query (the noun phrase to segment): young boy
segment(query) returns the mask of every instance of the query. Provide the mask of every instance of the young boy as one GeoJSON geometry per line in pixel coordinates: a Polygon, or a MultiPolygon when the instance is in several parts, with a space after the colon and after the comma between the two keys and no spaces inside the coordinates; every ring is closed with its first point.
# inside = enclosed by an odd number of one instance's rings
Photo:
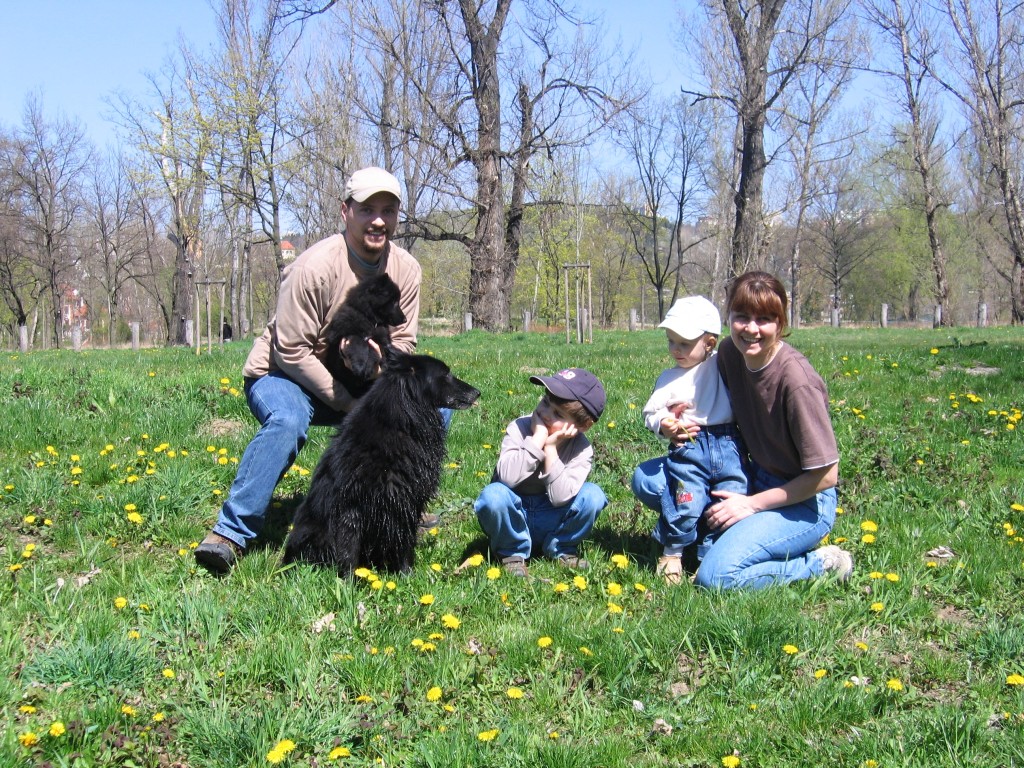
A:
{"type": "Polygon", "coordinates": [[[706,506],[712,502],[711,491],[723,490],[746,493],[748,485],[741,458],[743,450],[735,427],[729,395],[718,372],[715,349],[721,330],[721,320],[717,308],[703,296],[692,296],[677,300],[659,326],[666,329],[669,351],[677,366],[661,373],[643,412],[646,426],[670,444],[667,457],[655,461],[663,465],[660,488],[654,489],[652,482],[651,462],[646,462],[634,473],[633,490],[637,497],[661,513],[652,535],[664,548],[656,570],[670,584],[679,584],[683,573],[682,552],[697,539],[697,523],[706,506]],[[691,438],[681,418],[685,412],[685,422],[700,424],[698,436],[691,438]]]}
{"type": "Polygon", "coordinates": [[[607,505],[607,498],[599,486],[586,481],[592,465],[593,449],[585,434],[601,416],[606,402],[605,392],[599,380],[587,369],[569,368],[547,377],[533,376],[531,382],[545,387],[546,392],[531,415],[520,417],[508,425],[491,483],[484,488],[474,505],[478,521],[489,538],[491,550],[511,575],[528,576],[526,562],[535,550],[569,568],[586,568],[589,563],[578,556],[578,544],[592,528],[600,511],[607,505]]]}

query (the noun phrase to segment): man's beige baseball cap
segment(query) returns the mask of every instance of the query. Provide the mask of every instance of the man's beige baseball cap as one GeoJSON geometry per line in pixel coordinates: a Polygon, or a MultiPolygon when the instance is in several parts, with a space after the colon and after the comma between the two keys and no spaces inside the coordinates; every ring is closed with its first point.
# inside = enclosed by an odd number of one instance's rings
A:
{"type": "Polygon", "coordinates": [[[393,195],[401,202],[402,198],[400,185],[398,179],[388,171],[378,167],[368,167],[356,171],[352,174],[345,186],[344,195],[345,200],[351,199],[361,203],[376,193],[385,192],[393,195]]]}

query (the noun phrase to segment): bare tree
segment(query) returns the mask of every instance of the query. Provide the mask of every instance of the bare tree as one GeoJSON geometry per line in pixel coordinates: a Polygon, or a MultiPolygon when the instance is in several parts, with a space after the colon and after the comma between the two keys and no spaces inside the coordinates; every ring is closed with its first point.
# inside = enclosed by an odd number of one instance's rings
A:
{"type": "Polygon", "coordinates": [[[764,179],[771,158],[765,148],[765,131],[782,95],[802,69],[812,63],[819,50],[816,42],[830,34],[849,6],[849,0],[702,0],[711,30],[725,26],[730,32],[731,49],[703,56],[700,62],[709,91],[683,91],[700,99],[708,98],[726,101],[736,113],[739,126],[739,175],[734,197],[735,220],[731,244],[731,270],[734,275],[762,263],[770,234],[764,218],[764,179]]]}
{"type": "Polygon", "coordinates": [[[62,341],[62,295],[71,280],[73,271],[80,258],[80,252],[73,246],[71,233],[82,204],[81,187],[91,151],[80,124],[63,118],[49,120],[44,116],[41,100],[31,94],[26,100],[22,124],[14,139],[5,146],[4,167],[14,179],[22,199],[26,216],[23,222],[32,257],[50,300],[50,311],[53,324],[53,341],[58,348],[62,341]]]}
{"type": "Polygon", "coordinates": [[[816,38],[812,43],[811,64],[800,72],[780,101],[782,109],[781,129],[786,137],[785,149],[790,158],[789,168],[792,180],[789,188],[792,199],[785,205],[791,214],[792,224],[788,266],[791,324],[799,328],[803,298],[801,279],[803,275],[802,249],[805,223],[809,208],[822,191],[818,184],[822,175],[817,171],[821,165],[839,159],[838,154],[846,150],[849,138],[859,131],[846,124],[835,125],[835,116],[843,96],[851,82],[853,60],[860,46],[854,21],[851,17],[837,22],[832,34],[816,38]]]}
{"type": "Polygon", "coordinates": [[[703,120],[700,106],[688,106],[684,103],[659,103],[652,98],[647,109],[632,109],[618,134],[618,141],[626,151],[636,170],[634,191],[618,204],[620,214],[631,235],[634,253],[640,261],[657,298],[659,318],[664,316],[667,307],[678,295],[683,283],[682,270],[685,254],[704,240],[707,236],[687,235],[684,216],[696,214],[693,203],[706,189],[704,161],[707,151],[709,128],[703,120]]]}
{"type": "Polygon", "coordinates": [[[939,230],[939,215],[950,203],[941,195],[939,179],[943,148],[939,145],[940,109],[938,98],[930,72],[939,53],[940,45],[933,31],[937,24],[927,5],[913,3],[907,4],[902,0],[870,0],[867,8],[870,18],[883,34],[883,39],[896,56],[894,68],[879,70],[893,82],[892,96],[907,120],[905,127],[895,128],[897,143],[908,145],[914,169],[920,182],[920,194],[916,206],[924,215],[931,255],[931,265],[934,278],[933,295],[939,309],[935,317],[935,324],[951,326],[954,320],[950,299],[947,259],[939,230]]]}
{"type": "Polygon", "coordinates": [[[166,236],[175,246],[176,252],[173,268],[170,315],[167,319],[169,344],[186,344],[190,342],[187,331],[191,324],[195,303],[195,267],[202,257],[203,246],[201,225],[208,182],[206,163],[211,150],[212,137],[201,87],[201,74],[192,67],[194,57],[185,50],[174,60],[168,62],[161,74],[148,76],[156,109],[148,103],[122,96],[118,109],[119,116],[150,165],[149,174],[160,182],[169,204],[169,221],[166,236]]]}
{"type": "Polygon", "coordinates": [[[1020,152],[1024,135],[1024,20],[1019,3],[1006,3],[1002,0],[946,0],[945,10],[953,28],[955,45],[948,72],[937,73],[941,84],[958,99],[970,121],[975,125],[987,149],[988,166],[1000,195],[1006,228],[1005,236],[1012,260],[1010,267],[1001,271],[1008,283],[1013,324],[1024,322],[1024,204],[1020,196],[1020,152]]]}
{"type": "Polygon", "coordinates": [[[844,285],[848,277],[877,253],[878,248],[876,240],[871,234],[874,212],[869,203],[869,197],[860,174],[861,169],[852,153],[843,153],[842,157],[822,165],[821,169],[825,176],[822,183],[822,194],[818,195],[811,209],[812,217],[808,226],[815,248],[814,267],[830,285],[830,301],[833,325],[838,327],[845,298],[844,285]]]}
{"type": "Polygon", "coordinates": [[[108,316],[107,341],[110,346],[114,344],[117,323],[121,316],[120,308],[122,295],[126,285],[141,277],[146,270],[143,260],[148,242],[146,223],[145,201],[132,180],[128,158],[122,152],[112,152],[95,167],[88,187],[86,208],[89,221],[88,235],[96,247],[88,271],[102,293],[108,316]]]}

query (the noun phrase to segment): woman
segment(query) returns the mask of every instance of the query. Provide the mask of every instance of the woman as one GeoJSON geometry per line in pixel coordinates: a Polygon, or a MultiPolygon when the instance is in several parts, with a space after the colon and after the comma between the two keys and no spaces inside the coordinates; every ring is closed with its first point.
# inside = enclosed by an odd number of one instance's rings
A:
{"type": "MultiPolygon", "coordinates": [[[[712,493],[717,499],[704,511],[710,545],[706,548],[694,582],[707,588],[755,588],[832,573],[844,581],[852,573],[852,555],[834,545],[814,549],[834,525],[837,501],[835,487],[838,477],[838,451],[830,420],[827,387],[803,355],[781,340],[786,330],[787,299],[784,287],[772,274],[752,271],[736,278],[727,297],[730,336],[721,343],[718,358],[719,371],[730,393],[734,416],[751,457],[750,488],[746,494],[723,491],[712,493]]],[[[634,491],[644,502],[664,480],[652,465],[657,459],[641,464],[633,478],[634,491]]]]}

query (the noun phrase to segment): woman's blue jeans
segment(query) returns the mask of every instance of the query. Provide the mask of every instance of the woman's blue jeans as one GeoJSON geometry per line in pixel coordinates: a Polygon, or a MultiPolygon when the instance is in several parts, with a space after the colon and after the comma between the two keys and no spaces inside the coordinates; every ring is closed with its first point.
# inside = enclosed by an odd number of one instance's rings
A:
{"type": "MultiPolygon", "coordinates": [[[[258,535],[261,530],[277,484],[293,464],[307,440],[309,426],[339,426],[346,414],[331,408],[279,370],[256,379],[246,379],[244,390],[250,410],[261,425],[241,456],[237,473],[213,530],[244,548],[258,535]]],[[[451,410],[441,409],[446,429],[451,417],[451,410]]]]}
{"type": "Polygon", "coordinates": [[[474,505],[479,524],[488,537],[493,554],[500,558],[518,555],[528,560],[535,548],[554,560],[564,554],[576,554],[580,543],[593,527],[599,514],[607,504],[607,497],[598,485],[586,481],[570,505],[558,507],[552,505],[546,494],[520,496],[505,484],[496,482],[486,485],[474,505]]]}
{"type": "MultiPolygon", "coordinates": [[[[702,547],[702,559],[694,582],[702,587],[722,589],[743,588],[756,589],[779,583],[811,578],[823,572],[820,558],[813,550],[831,530],[835,521],[837,498],[835,488],[820,492],[803,502],[786,507],[763,511],[747,517],[720,533],[714,533],[710,546],[702,547]]],[[[662,497],[668,482],[662,456],[643,463],[635,471],[632,485],[634,493],[644,504],[660,512],[662,497]]],[[[783,485],[786,481],[754,466],[750,495],[765,489],[783,485]]]]}

